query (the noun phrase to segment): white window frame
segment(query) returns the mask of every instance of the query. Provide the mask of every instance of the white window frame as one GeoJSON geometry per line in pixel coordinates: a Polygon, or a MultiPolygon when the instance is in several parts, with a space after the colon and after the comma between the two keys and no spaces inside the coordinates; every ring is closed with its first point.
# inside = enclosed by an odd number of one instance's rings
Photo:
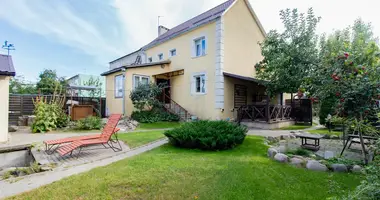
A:
{"type": "Polygon", "coordinates": [[[169,56],[172,57],[178,56],[177,55],[177,51],[174,47],[174,49],[169,50],[169,56]],[[175,52],[175,55],[171,54],[174,52],[175,52]]]}
{"type": "Polygon", "coordinates": [[[191,93],[194,95],[203,95],[207,94],[207,86],[208,78],[206,73],[204,72],[199,72],[197,73],[193,73],[191,77],[191,93]],[[202,79],[204,82],[204,89],[202,92],[202,88],[200,85],[200,91],[197,91],[197,78],[200,78],[200,84],[202,84],[202,79]]]}
{"type": "Polygon", "coordinates": [[[157,55],[159,61],[164,60],[164,55],[165,54],[161,53],[157,55]],[[160,59],[160,56],[162,56],[162,59],[160,59]]]}
{"type": "Polygon", "coordinates": [[[149,57],[148,60],[149,63],[152,63],[153,62],[153,58],[151,57],[149,57]]]}
{"type": "Polygon", "coordinates": [[[148,85],[150,82],[150,76],[135,74],[133,76],[133,89],[134,89],[138,86],[135,80],[136,77],[139,77],[139,82],[141,82],[143,78],[147,78],[148,80],[148,85]]]}
{"type": "Polygon", "coordinates": [[[193,57],[196,58],[204,56],[208,55],[207,54],[207,40],[206,36],[200,36],[202,37],[198,37],[194,39],[193,39],[192,43],[193,43],[192,47],[193,45],[192,53],[193,51],[193,57]],[[198,53],[197,46],[200,45],[200,51],[198,56],[197,53],[198,53]]]}
{"type": "Polygon", "coordinates": [[[124,79],[123,74],[119,74],[121,75],[116,75],[114,78],[114,97],[117,98],[122,98],[123,96],[124,91],[123,90],[124,79]],[[121,86],[118,85],[118,78],[119,79],[120,79],[119,81],[121,81],[121,86]]]}

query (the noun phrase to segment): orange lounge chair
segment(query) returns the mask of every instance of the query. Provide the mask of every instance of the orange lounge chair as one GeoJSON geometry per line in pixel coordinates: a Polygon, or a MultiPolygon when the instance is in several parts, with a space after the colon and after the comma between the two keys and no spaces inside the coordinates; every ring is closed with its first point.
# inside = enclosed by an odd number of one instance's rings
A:
{"type": "Polygon", "coordinates": [[[84,140],[98,139],[107,131],[111,129],[116,133],[117,132],[121,129],[115,127],[117,126],[119,119],[120,121],[121,115],[119,114],[114,114],[110,116],[101,134],[92,135],[82,136],[72,137],[54,140],[44,141],[45,147],[45,151],[49,154],[53,153],[61,144],[70,143],[75,141],[84,140]]]}
{"type": "Polygon", "coordinates": [[[112,150],[116,151],[115,152],[123,150],[118,139],[116,133],[110,126],[102,135],[100,138],[94,139],[84,140],[80,140],[74,141],[69,144],[62,146],[57,149],[57,152],[62,156],[64,156],[68,154],[72,155],[73,151],[79,148],[79,153],[76,155],[79,155],[82,149],[83,148],[92,145],[102,145],[106,148],[108,148],[104,145],[108,145],[112,150]],[[118,143],[119,147],[115,147],[112,143],[118,143]],[[111,138],[113,137],[111,136],[115,134],[115,140],[111,138]]]}

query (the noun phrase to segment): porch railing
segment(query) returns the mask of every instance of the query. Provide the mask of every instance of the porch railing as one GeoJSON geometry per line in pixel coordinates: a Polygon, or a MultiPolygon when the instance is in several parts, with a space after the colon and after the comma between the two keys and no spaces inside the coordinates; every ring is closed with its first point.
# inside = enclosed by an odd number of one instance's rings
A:
{"type": "Polygon", "coordinates": [[[237,119],[239,123],[244,120],[257,121],[265,121],[269,123],[277,121],[286,120],[287,120],[291,119],[292,107],[289,105],[261,105],[257,104],[259,105],[245,105],[238,108],[237,113],[237,119]]]}
{"type": "Polygon", "coordinates": [[[164,95],[165,97],[164,102],[164,106],[167,111],[171,113],[179,116],[181,121],[190,121],[192,116],[188,111],[176,102],[169,97],[168,95],[164,95]]]}

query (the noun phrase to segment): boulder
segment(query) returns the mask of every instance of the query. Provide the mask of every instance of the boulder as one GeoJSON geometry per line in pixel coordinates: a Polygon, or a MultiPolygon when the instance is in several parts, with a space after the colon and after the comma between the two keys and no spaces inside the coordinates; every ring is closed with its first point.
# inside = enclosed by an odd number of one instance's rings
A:
{"type": "Polygon", "coordinates": [[[294,157],[290,159],[290,164],[297,167],[303,167],[305,162],[304,159],[302,159],[298,157],[294,157]]]}
{"type": "Polygon", "coordinates": [[[309,160],[306,165],[306,168],[310,170],[317,171],[328,171],[328,169],[326,165],[322,164],[315,160],[309,160]]]}
{"type": "Polygon", "coordinates": [[[334,172],[347,172],[348,170],[347,166],[343,164],[332,164],[331,167],[334,172]]]}
{"type": "Polygon", "coordinates": [[[8,125],[8,132],[15,132],[19,129],[17,128],[19,127],[15,126],[10,125],[9,127],[8,125]]]}
{"type": "Polygon", "coordinates": [[[330,139],[330,135],[327,134],[323,136],[323,139],[330,139]]]}
{"type": "Polygon", "coordinates": [[[330,138],[331,139],[339,139],[339,136],[335,135],[331,135],[330,138]]]}
{"type": "Polygon", "coordinates": [[[270,142],[268,143],[274,143],[278,142],[278,139],[275,137],[269,136],[265,138],[270,142]]]}
{"type": "Polygon", "coordinates": [[[362,171],[362,167],[358,165],[354,165],[352,169],[352,172],[355,173],[361,173],[362,171]]]}
{"type": "Polygon", "coordinates": [[[27,124],[28,126],[32,126],[33,122],[34,123],[36,116],[32,115],[30,116],[28,116],[27,120],[27,124]]]}
{"type": "Polygon", "coordinates": [[[325,151],[324,153],[324,157],[323,155],[324,159],[329,159],[334,157],[334,152],[330,151],[325,151]]]}
{"type": "Polygon", "coordinates": [[[278,153],[277,149],[273,148],[269,148],[267,152],[268,157],[273,158],[274,158],[274,156],[278,153]]]}
{"type": "Polygon", "coordinates": [[[285,134],[281,135],[280,139],[281,137],[281,140],[286,140],[290,139],[290,135],[288,134],[285,134]]]}
{"type": "Polygon", "coordinates": [[[275,160],[279,162],[285,163],[288,162],[288,156],[282,153],[277,153],[274,157],[275,160]]]}

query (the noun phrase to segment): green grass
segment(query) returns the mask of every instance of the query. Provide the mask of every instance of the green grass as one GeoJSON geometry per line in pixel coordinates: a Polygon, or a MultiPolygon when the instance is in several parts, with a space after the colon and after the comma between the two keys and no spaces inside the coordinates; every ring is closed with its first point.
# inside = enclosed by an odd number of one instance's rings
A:
{"type": "Polygon", "coordinates": [[[180,126],[182,124],[179,122],[156,122],[154,123],[140,123],[137,129],[138,130],[145,130],[158,129],[162,129],[175,128],[180,126]]]}
{"type": "Polygon", "coordinates": [[[324,129],[308,130],[310,131],[306,131],[313,134],[330,135],[335,135],[339,136],[343,134],[343,132],[341,131],[334,131],[328,132],[330,131],[326,128],[322,128],[324,129]]]}
{"type": "Polygon", "coordinates": [[[130,148],[134,148],[151,142],[158,140],[165,137],[163,134],[164,131],[148,131],[146,132],[134,132],[123,134],[118,134],[118,138],[128,144],[130,148]]]}
{"type": "Polygon", "coordinates": [[[325,199],[329,197],[344,195],[358,185],[362,177],[357,175],[342,173],[330,173],[309,171],[293,167],[289,165],[278,163],[267,158],[266,153],[267,148],[263,143],[263,138],[248,136],[243,144],[232,150],[213,152],[205,152],[198,150],[181,149],[166,145],[137,156],[117,162],[107,166],[94,169],[88,172],[72,176],[23,194],[16,196],[10,199],[163,199],[167,200],[176,199],[272,199],[318,199],[325,199]]]}

